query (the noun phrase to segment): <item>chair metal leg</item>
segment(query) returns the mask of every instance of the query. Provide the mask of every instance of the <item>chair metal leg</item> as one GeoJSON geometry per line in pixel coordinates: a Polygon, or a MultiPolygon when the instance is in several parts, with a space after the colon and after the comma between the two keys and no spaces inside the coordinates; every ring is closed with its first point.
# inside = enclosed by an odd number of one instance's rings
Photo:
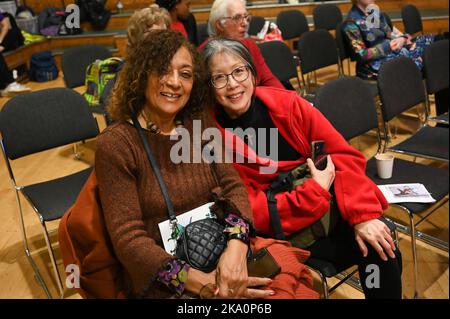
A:
{"type": "Polygon", "coordinates": [[[314,268],[308,266],[308,268],[316,273],[319,277],[321,282],[324,299],[329,299],[329,294],[327,281],[325,276],[318,270],[314,268]]]}
{"type": "Polygon", "coordinates": [[[418,298],[417,280],[418,276],[417,253],[416,244],[416,233],[414,221],[414,217],[412,212],[404,206],[398,205],[398,207],[405,211],[408,215],[410,220],[410,229],[411,243],[413,262],[413,279],[414,293],[413,298],[416,299],[418,298]]]}
{"type": "Polygon", "coordinates": [[[78,152],[78,148],[76,143],[74,143],[73,146],[73,151],[75,159],[80,160],[81,160],[81,154],[82,153],[78,152]]]}
{"type": "Polygon", "coordinates": [[[19,211],[20,229],[25,252],[27,258],[32,267],[35,274],[36,279],[43,289],[48,299],[52,299],[52,296],[38,268],[31,255],[31,252],[29,248],[26,233],[25,225],[24,223],[22,207],[19,195],[20,187],[15,187],[16,200],[17,200],[19,211]]]}
{"type": "Polygon", "coordinates": [[[63,298],[64,294],[64,290],[61,277],[58,268],[52,247],[49,237],[48,233],[47,228],[44,221],[42,220],[41,219],[41,224],[43,228],[45,240],[47,245],[48,251],[53,267],[55,279],[57,283],[59,291],[60,291],[60,298],[63,298]]]}

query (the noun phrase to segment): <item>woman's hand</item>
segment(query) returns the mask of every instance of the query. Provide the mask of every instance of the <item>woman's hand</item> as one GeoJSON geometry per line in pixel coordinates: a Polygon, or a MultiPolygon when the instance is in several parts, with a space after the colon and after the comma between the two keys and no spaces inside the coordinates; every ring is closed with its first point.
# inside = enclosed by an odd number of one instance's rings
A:
{"type": "Polygon", "coordinates": [[[405,44],[406,39],[403,37],[398,37],[400,38],[396,38],[390,41],[390,47],[392,51],[397,51],[401,49],[405,44]]]}
{"type": "Polygon", "coordinates": [[[396,257],[394,253],[396,248],[389,229],[387,225],[381,221],[377,219],[367,221],[354,225],[355,238],[362,252],[364,257],[366,257],[368,253],[368,249],[365,243],[366,242],[370,244],[380,256],[382,260],[387,261],[388,259],[386,253],[392,258],[396,257]]]}
{"type": "Polygon", "coordinates": [[[244,297],[246,292],[248,283],[247,262],[247,258],[248,246],[240,240],[235,239],[231,239],[228,243],[227,247],[220,257],[218,265],[216,269],[216,284],[219,289],[219,297],[224,298],[240,298],[244,297]]]}
{"type": "Polygon", "coordinates": [[[331,155],[327,155],[327,165],[325,169],[323,170],[318,170],[315,166],[312,160],[308,158],[307,160],[307,164],[310,170],[312,178],[313,179],[323,188],[328,191],[329,191],[330,188],[334,180],[335,176],[335,167],[331,159],[331,155]]]}

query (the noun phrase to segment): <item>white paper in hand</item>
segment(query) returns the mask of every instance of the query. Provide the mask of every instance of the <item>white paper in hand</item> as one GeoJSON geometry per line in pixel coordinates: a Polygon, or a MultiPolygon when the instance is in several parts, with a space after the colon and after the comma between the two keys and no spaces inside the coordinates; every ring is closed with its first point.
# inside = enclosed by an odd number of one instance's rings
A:
{"type": "MultiPolygon", "coordinates": [[[[210,211],[210,207],[214,204],[211,202],[184,213],[177,216],[177,223],[185,227],[192,222],[200,220],[211,217],[212,213],[210,211]]],[[[170,221],[167,220],[158,224],[162,239],[165,250],[169,253],[173,255],[176,247],[176,240],[171,239],[172,230],[170,225],[170,221]]]]}

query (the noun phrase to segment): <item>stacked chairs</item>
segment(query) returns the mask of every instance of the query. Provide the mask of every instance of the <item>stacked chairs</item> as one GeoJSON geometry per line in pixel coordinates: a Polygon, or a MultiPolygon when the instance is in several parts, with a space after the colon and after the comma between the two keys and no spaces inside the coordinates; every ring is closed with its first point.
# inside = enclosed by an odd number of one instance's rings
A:
{"type": "MultiPolygon", "coordinates": [[[[378,123],[375,105],[369,89],[363,80],[355,77],[344,77],[329,82],[318,90],[315,105],[341,134],[348,140],[361,135],[371,130],[377,130],[378,142],[378,152],[381,148],[381,134],[378,123]]],[[[400,203],[395,205],[408,214],[410,222],[409,233],[411,237],[411,243],[413,258],[414,297],[418,296],[417,282],[418,278],[416,242],[416,237],[424,239],[426,234],[416,232],[415,228],[433,212],[434,212],[448,201],[448,170],[404,160],[399,158],[395,159],[393,176],[390,180],[380,179],[377,175],[375,159],[373,157],[367,161],[366,174],[378,185],[384,184],[419,183],[423,184],[436,200],[436,203],[400,203]],[[414,216],[425,211],[429,213],[421,220],[414,224],[414,216]]],[[[403,225],[396,223],[400,230],[405,229],[403,225]]]]}
{"type": "Polygon", "coordinates": [[[87,101],[79,93],[67,88],[55,88],[35,92],[15,97],[8,101],[0,113],[0,127],[1,145],[8,171],[17,199],[21,232],[26,255],[35,273],[35,276],[43,288],[48,297],[51,298],[51,294],[32,256],[24,220],[21,198],[21,194],[31,206],[40,222],[42,227],[56,282],[61,298],[64,294],[64,289],[47,228],[47,222],[60,219],[68,208],[74,203],[92,168],[85,169],[70,175],[25,186],[21,186],[17,182],[11,165],[11,161],[71,143],[96,137],[99,133],[97,123],[91,113],[87,101]]]}

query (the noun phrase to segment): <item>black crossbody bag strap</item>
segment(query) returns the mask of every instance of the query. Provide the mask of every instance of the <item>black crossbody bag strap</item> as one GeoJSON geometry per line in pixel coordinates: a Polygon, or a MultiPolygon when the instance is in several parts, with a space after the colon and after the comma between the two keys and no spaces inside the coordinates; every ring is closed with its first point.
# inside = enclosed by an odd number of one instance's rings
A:
{"type": "Polygon", "coordinates": [[[176,214],[171,200],[169,194],[167,187],[162,177],[160,169],[156,160],[149,144],[145,135],[144,131],[136,117],[133,116],[132,119],[133,124],[137,130],[150,163],[153,169],[156,178],[160,187],[167,206],[168,214],[169,218],[172,222],[176,220],[176,214]]]}

